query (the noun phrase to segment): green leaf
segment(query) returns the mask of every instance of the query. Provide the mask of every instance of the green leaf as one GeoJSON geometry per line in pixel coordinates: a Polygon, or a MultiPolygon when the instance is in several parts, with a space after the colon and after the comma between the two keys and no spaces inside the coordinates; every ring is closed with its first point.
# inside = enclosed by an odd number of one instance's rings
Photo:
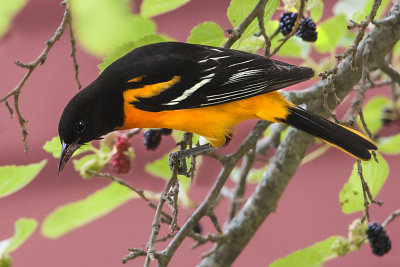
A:
{"type": "MultiPolygon", "coordinates": [[[[346,15],[348,19],[351,19],[357,22],[359,22],[365,18],[370,12],[372,7],[373,0],[358,0],[356,6],[354,0],[340,0],[333,6],[333,11],[335,15],[342,13],[346,15]]],[[[382,0],[381,4],[378,10],[377,15],[374,19],[379,19],[384,13],[387,8],[387,6],[390,2],[390,0],[382,0]]]]}
{"type": "MultiPolygon", "coordinates": [[[[240,25],[240,24],[249,14],[255,7],[259,0],[232,0],[227,10],[227,15],[231,23],[235,28],[240,25]]],[[[268,22],[271,18],[279,4],[279,0],[271,0],[267,3],[264,15],[264,23],[268,22]]],[[[240,40],[236,44],[235,42],[234,48],[239,48],[241,40],[246,38],[254,34],[258,29],[258,22],[256,18],[247,28],[242,35],[240,40]]]]}
{"type": "Polygon", "coordinates": [[[86,51],[96,56],[103,56],[110,53],[116,47],[128,42],[137,40],[147,35],[155,33],[156,25],[152,20],[136,15],[130,13],[129,1],[123,0],[87,0],[83,1],[77,0],[69,0],[75,31],[78,37],[78,41],[82,44],[86,51]]]}
{"type": "Polygon", "coordinates": [[[126,187],[114,182],[90,195],[84,199],[71,203],[59,207],[46,217],[42,225],[41,231],[43,235],[49,238],[57,238],[77,228],[87,224],[103,216],[130,200],[137,197],[130,189],[126,187]]]}
{"type": "Polygon", "coordinates": [[[397,134],[397,135],[389,137],[383,137],[379,138],[379,151],[383,153],[391,155],[395,155],[400,154],[400,134],[397,134]]]}
{"type": "MultiPolygon", "coordinates": [[[[363,7],[364,8],[360,9],[353,14],[352,19],[357,22],[359,22],[365,19],[366,15],[367,17],[371,11],[373,4],[373,0],[369,0],[365,2],[363,7]]],[[[379,19],[385,11],[387,6],[390,2],[390,0],[382,0],[381,4],[378,9],[375,19],[379,19]]]]}
{"type": "Polygon", "coordinates": [[[141,15],[146,18],[155,16],[171,11],[180,7],[184,5],[190,1],[188,0],[143,0],[142,4],[141,5],[141,15]]]}
{"type": "Polygon", "coordinates": [[[74,167],[76,171],[80,171],[84,166],[84,165],[93,160],[96,160],[96,154],[88,154],[90,155],[86,155],[76,160],[73,160],[74,167]]]}
{"type": "MultiPolygon", "coordinates": [[[[0,242],[0,260],[1,260],[5,257],[7,256],[5,252],[5,251],[8,247],[10,244],[12,240],[12,237],[4,240],[2,240],[0,242]]],[[[1,264],[0,267],[2,267],[1,264]]]]}
{"type": "Polygon", "coordinates": [[[30,237],[37,227],[37,221],[34,219],[24,218],[20,218],[15,224],[15,233],[13,237],[12,238],[10,243],[5,251],[5,252],[10,253],[14,251],[18,248],[30,237]]]}
{"type": "MultiPolygon", "coordinates": [[[[7,256],[6,256],[1,257],[0,255],[0,267],[12,267],[12,261],[11,257],[7,256]]],[[[0,241],[0,245],[1,247],[1,243],[0,241]]]]}
{"type": "Polygon", "coordinates": [[[338,43],[341,38],[347,31],[347,23],[346,16],[342,14],[330,18],[319,24],[317,28],[318,35],[318,39],[314,44],[317,50],[322,53],[329,52],[334,52],[338,45],[338,43]]]}
{"type": "MultiPolygon", "coordinates": [[[[61,153],[61,142],[59,136],[55,136],[57,137],[54,137],[49,141],[46,142],[43,147],[44,151],[51,153],[54,158],[59,158],[61,153]]],[[[86,152],[91,151],[93,147],[92,148],[91,143],[86,143],[88,144],[83,145],[77,150],[76,150],[72,156],[73,157],[86,152]]]]}
{"type": "MultiPolygon", "coordinates": [[[[259,183],[262,178],[264,173],[266,170],[268,166],[267,164],[266,166],[260,169],[258,169],[254,168],[250,170],[246,180],[247,183],[254,184],[259,183]]],[[[231,178],[235,183],[239,182],[240,168],[235,167],[232,171],[231,174],[231,178]]]]}
{"type": "Polygon", "coordinates": [[[197,44],[207,45],[212,46],[221,46],[225,39],[224,31],[222,29],[219,25],[213,22],[203,22],[192,29],[190,36],[188,38],[188,43],[197,44]]]}
{"type": "Polygon", "coordinates": [[[248,183],[252,183],[252,184],[260,182],[268,166],[267,164],[266,166],[260,169],[251,169],[248,176],[246,180],[248,183]]]}
{"type": "MultiPolygon", "coordinates": [[[[100,149],[96,149],[93,154],[86,155],[77,160],[73,160],[74,167],[76,171],[80,172],[80,175],[85,179],[93,177],[93,175],[86,172],[89,171],[98,172],[102,170],[106,164],[110,161],[111,158],[110,149],[106,144],[100,143],[100,149]]],[[[132,156],[133,158],[133,150],[131,150],[132,156]]]]}
{"type": "Polygon", "coordinates": [[[6,264],[10,262],[11,258],[9,261],[7,260],[8,254],[14,251],[22,245],[32,234],[35,230],[37,226],[37,221],[33,219],[23,218],[19,218],[15,224],[15,231],[14,236],[5,240],[0,241],[0,267],[7,266],[6,264]]]}
{"type": "MultiPolygon", "coordinates": [[[[358,211],[364,210],[364,203],[362,187],[360,178],[358,172],[357,163],[355,163],[350,177],[348,181],[344,186],[339,195],[340,202],[344,213],[352,213],[358,211]]],[[[369,187],[369,188],[373,198],[378,194],[380,190],[387,178],[389,171],[389,167],[385,159],[377,153],[377,158],[380,163],[376,163],[375,160],[365,161],[362,162],[363,176],[369,187]]]]}
{"type": "Polygon", "coordinates": [[[356,33],[354,32],[347,31],[340,39],[338,43],[338,46],[343,47],[348,47],[352,45],[353,44],[356,37],[356,33]]]}
{"type": "Polygon", "coordinates": [[[103,59],[103,63],[99,64],[98,67],[100,70],[100,72],[104,71],[107,67],[113,63],[113,62],[122,57],[131,51],[137,48],[145,45],[167,41],[167,38],[164,37],[159,35],[148,35],[136,41],[126,43],[115,48],[107,57],[103,59]]]}
{"type": "Polygon", "coordinates": [[[397,42],[393,48],[393,53],[398,56],[400,53],[400,41],[397,41],[397,42]]]}
{"type": "Polygon", "coordinates": [[[78,160],[74,160],[73,162],[75,170],[79,172],[81,176],[85,179],[90,178],[94,175],[87,173],[87,171],[92,171],[97,172],[101,171],[107,162],[102,162],[97,154],[91,154],[82,157],[78,160]]]}
{"type": "Polygon", "coordinates": [[[314,21],[314,22],[318,22],[321,18],[323,13],[324,5],[322,1],[323,0],[309,0],[307,5],[307,9],[311,11],[310,12],[311,16],[314,21]]]}
{"type": "Polygon", "coordinates": [[[171,171],[168,164],[169,157],[169,153],[162,157],[152,162],[145,165],[145,170],[149,173],[156,177],[162,178],[162,179],[166,180],[170,179],[171,171]]]}
{"type": "Polygon", "coordinates": [[[11,23],[14,18],[18,13],[25,5],[26,4],[26,0],[0,0],[0,39],[7,33],[10,27],[11,23]]]}
{"type": "Polygon", "coordinates": [[[322,263],[326,260],[335,257],[334,253],[331,251],[331,247],[334,242],[339,236],[331,236],[325,240],[315,243],[315,244],[304,249],[298,250],[287,256],[279,259],[272,263],[269,267],[289,267],[293,266],[300,267],[313,267],[322,266],[322,263]]]}
{"type": "Polygon", "coordinates": [[[248,15],[254,8],[258,2],[257,0],[232,0],[227,10],[227,15],[231,23],[235,28],[239,26],[240,24],[248,15]]]}
{"type": "Polygon", "coordinates": [[[47,160],[42,160],[41,162],[33,164],[16,166],[17,165],[8,165],[0,167],[0,198],[11,194],[19,190],[25,186],[33,180],[47,163],[47,160]]]}
{"type": "Polygon", "coordinates": [[[339,237],[340,236],[332,236],[322,241],[318,242],[313,245],[312,247],[321,255],[324,260],[328,258],[331,259],[335,258],[334,257],[334,256],[331,249],[332,245],[339,237]]]}
{"type": "Polygon", "coordinates": [[[334,15],[345,14],[348,19],[353,19],[353,15],[358,11],[359,11],[361,6],[362,8],[368,0],[358,0],[356,6],[354,0],[339,0],[341,1],[337,1],[333,8],[333,11],[334,15]]]}
{"type": "MultiPolygon", "coordinates": [[[[379,131],[382,127],[381,114],[383,107],[387,107],[390,106],[390,102],[386,96],[376,96],[367,102],[363,108],[363,113],[365,121],[368,127],[372,134],[373,134],[379,131]]],[[[357,120],[357,125],[358,123],[360,129],[364,129],[361,122],[359,118],[357,120]]]]}
{"type": "Polygon", "coordinates": [[[178,179],[180,187],[184,194],[185,194],[186,196],[189,191],[191,183],[191,179],[187,177],[182,175],[178,175],[178,179]]]}

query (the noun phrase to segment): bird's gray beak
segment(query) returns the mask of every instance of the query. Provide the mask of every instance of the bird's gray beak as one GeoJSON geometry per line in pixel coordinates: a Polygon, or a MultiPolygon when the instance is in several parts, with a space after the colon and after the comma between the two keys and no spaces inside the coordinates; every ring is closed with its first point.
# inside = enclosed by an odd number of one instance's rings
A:
{"type": "Polygon", "coordinates": [[[58,174],[62,171],[65,165],[71,157],[76,150],[81,146],[77,143],[67,144],[62,140],[61,142],[62,144],[61,154],[60,156],[58,168],[58,174]]]}

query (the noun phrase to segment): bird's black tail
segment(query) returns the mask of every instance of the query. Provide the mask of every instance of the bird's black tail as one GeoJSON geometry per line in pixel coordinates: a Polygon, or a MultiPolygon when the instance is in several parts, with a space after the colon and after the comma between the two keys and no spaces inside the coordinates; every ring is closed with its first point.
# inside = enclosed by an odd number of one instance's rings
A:
{"type": "Polygon", "coordinates": [[[296,106],[292,106],[287,108],[290,113],[283,119],[279,119],[280,122],[284,123],[317,137],[337,148],[358,159],[365,160],[371,160],[371,155],[370,150],[376,150],[377,148],[376,144],[370,139],[359,132],[350,128],[337,124],[309,112],[308,111],[296,106]]]}

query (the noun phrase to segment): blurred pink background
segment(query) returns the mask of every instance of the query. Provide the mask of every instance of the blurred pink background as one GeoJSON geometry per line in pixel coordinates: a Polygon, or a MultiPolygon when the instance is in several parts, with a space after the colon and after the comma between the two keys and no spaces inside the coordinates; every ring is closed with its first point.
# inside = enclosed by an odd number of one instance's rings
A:
{"type": "MultiPolygon", "coordinates": [[[[38,162],[44,158],[49,158],[48,164],[36,179],[25,188],[10,196],[0,200],[0,241],[9,237],[14,233],[14,222],[21,217],[32,217],[40,222],[59,205],[78,200],[107,185],[108,181],[100,179],[83,180],[73,169],[73,164],[68,164],[61,175],[57,176],[57,160],[42,150],[43,143],[57,135],[58,120],[65,105],[77,91],[70,54],[69,35],[65,34],[49,53],[46,63],[36,69],[23,89],[20,99],[21,112],[30,121],[27,125],[28,131],[29,155],[24,155],[19,125],[16,119],[10,119],[4,104],[0,108],[0,126],[1,146],[0,165],[11,164],[25,164],[38,162]]],[[[276,213],[268,218],[236,261],[233,266],[266,266],[278,258],[322,240],[332,235],[347,235],[347,226],[362,213],[346,215],[341,212],[338,194],[350,174],[354,160],[341,152],[332,149],[318,159],[299,168],[280,200],[276,213]]],[[[150,234],[154,211],[141,200],[134,200],[94,222],[55,240],[45,238],[40,233],[40,229],[21,247],[12,254],[13,266],[59,266],[120,266],[120,259],[128,253],[127,247],[144,247],[150,234]]],[[[44,42],[53,35],[61,20],[64,10],[57,1],[45,0],[31,0],[16,18],[10,31],[0,42],[1,97],[18,83],[25,71],[12,63],[18,59],[25,63],[32,60],[44,49],[44,42]]],[[[215,21],[225,29],[231,28],[225,13],[230,1],[193,0],[188,4],[170,13],[156,17],[158,32],[167,34],[180,41],[185,41],[193,27],[204,21],[215,21]]],[[[154,152],[145,152],[141,136],[136,136],[132,142],[137,156],[129,174],[124,176],[134,187],[159,191],[163,190],[164,182],[144,172],[143,166],[171,150],[174,145],[172,138],[165,138],[160,148],[154,152]]],[[[327,263],[326,266],[400,266],[399,238],[400,234],[399,219],[388,226],[387,230],[392,240],[392,252],[381,258],[372,254],[368,244],[359,251],[327,263]]],[[[390,175],[377,199],[385,201],[382,209],[373,205],[370,210],[373,220],[382,222],[391,212],[400,207],[398,195],[400,184],[398,177],[400,170],[399,157],[386,157],[390,166],[390,175]]],[[[192,186],[190,194],[193,200],[201,202],[212,185],[219,170],[216,161],[205,159],[199,173],[192,186]]],[[[171,262],[170,266],[193,266],[200,261],[200,254],[211,248],[210,243],[191,251],[192,239],[186,239],[171,262]]],[[[102,61],[88,55],[78,48],[78,56],[81,83],[86,86],[99,75],[97,65],[102,61]]],[[[219,153],[235,150],[255,122],[246,122],[239,127],[230,145],[219,153]]],[[[221,224],[225,218],[228,201],[223,200],[217,208],[221,224]]],[[[209,220],[205,218],[201,222],[204,233],[215,232],[209,220]]],[[[180,225],[192,211],[180,208],[179,213],[180,225]]],[[[145,260],[143,256],[126,265],[141,266],[145,260]]],[[[324,16],[330,15],[332,2],[326,3],[324,16]]],[[[156,248],[163,249],[167,243],[158,243],[156,248]]],[[[161,235],[166,233],[167,226],[163,225],[161,235]]],[[[250,186],[246,193],[251,194],[254,187],[250,186]]],[[[307,85],[301,84],[294,88],[300,89],[307,85]]]]}

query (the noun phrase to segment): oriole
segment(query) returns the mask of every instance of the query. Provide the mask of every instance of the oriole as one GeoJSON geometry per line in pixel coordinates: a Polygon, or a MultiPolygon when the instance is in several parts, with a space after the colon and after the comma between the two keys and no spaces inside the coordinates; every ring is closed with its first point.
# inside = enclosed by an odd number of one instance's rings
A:
{"type": "Polygon", "coordinates": [[[311,68],[292,65],[253,54],[235,50],[175,42],[166,42],[143,46],[134,50],[117,60],[104,70],[97,79],[74,96],[65,108],[60,119],[58,131],[62,142],[62,150],[59,166],[59,172],[80,145],[100,137],[112,131],[133,128],[167,128],[196,133],[204,137],[215,147],[222,146],[236,124],[249,119],[259,119],[287,124],[315,136],[357,158],[368,161],[371,157],[369,150],[378,149],[373,141],[355,130],[333,123],[289,102],[277,90],[310,79],[315,74],[311,68]]]}

